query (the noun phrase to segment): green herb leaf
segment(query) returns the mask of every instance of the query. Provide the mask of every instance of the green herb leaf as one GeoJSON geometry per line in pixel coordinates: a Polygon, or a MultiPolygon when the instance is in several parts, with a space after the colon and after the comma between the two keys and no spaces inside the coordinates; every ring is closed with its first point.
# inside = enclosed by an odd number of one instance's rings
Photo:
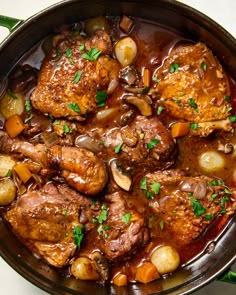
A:
{"type": "Polygon", "coordinates": [[[29,99],[28,98],[25,102],[25,107],[27,112],[30,112],[32,108],[31,105],[31,103],[29,99]]]}
{"type": "Polygon", "coordinates": [[[147,180],[145,175],[141,180],[140,183],[140,189],[145,190],[147,190],[147,180]]]}
{"type": "Polygon", "coordinates": [[[116,146],[114,150],[117,155],[119,152],[120,152],[123,145],[123,142],[120,143],[120,144],[116,146]]]}
{"type": "Polygon", "coordinates": [[[205,220],[211,220],[214,216],[214,214],[212,213],[208,214],[203,217],[205,220]]]}
{"type": "Polygon", "coordinates": [[[156,182],[152,182],[151,184],[150,182],[150,186],[153,191],[155,194],[159,194],[160,189],[161,185],[161,184],[156,182]]]}
{"type": "Polygon", "coordinates": [[[24,122],[24,123],[28,123],[33,117],[33,114],[29,114],[31,115],[25,119],[24,122]]]}
{"type": "Polygon", "coordinates": [[[58,49],[55,50],[56,56],[52,58],[52,61],[58,61],[60,59],[61,55],[61,51],[58,49]]]}
{"type": "Polygon", "coordinates": [[[218,180],[214,179],[212,181],[211,180],[209,184],[211,185],[209,186],[218,186],[219,184],[218,180]]]}
{"type": "Polygon", "coordinates": [[[150,89],[150,87],[145,87],[144,89],[143,87],[142,94],[148,93],[150,89]]]}
{"type": "Polygon", "coordinates": [[[177,63],[171,63],[169,70],[170,73],[173,73],[178,72],[179,68],[179,64],[177,63]]]}
{"type": "Polygon", "coordinates": [[[176,98],[173,99],[175,103],[180,104],[181,102],[181,100],[179,99],[174,99],[176,98]]]}
{"type": "Polygon", "coordinates": [[[164,228],[164,221],[162,219],[159,223],[159,225],[162,232],[164,228]]]}
{"type": "Polygon", "coordinates": [[[73,230],[74,242],[77,247],[80,248],[80,246],[84,236],[83,229],[84,231],[84,226],[78,227],[80,226],[75,226],[73,230]]]}
{"type": "Polygon", "coordinates": [[[97,200],[91,200],[91,204],[95,205],[96,203],[97,205],[97,200]]]}
{"type": "Polygon", "coordinates": [[[165,108],[163,106],[159,106],[157,110],[157,115],[160,115],[161,113],[165,108]]]}
{"type": "Polygon", "coordinates": [[[72,103],[68,104],[68,107],[76,112],[80,113],[79,112],[81,111],[77,103],[72,103]]]}
{"type": "Polygon", "coordinates": [[[148,143],[147,144],[147,149],[149,149],[149,150],[154,148],[157,144],[158,143],[161,141],[158,139],[154,139],[152,140],[148,143]]]}
{"type": "Polygon", "coordinates": [[[236,284],[236,273],[230,270],[231,271],[227,271],[222,277],[221,276],[219,280],[224,282],[236,284]]]}
{"type": "Polygon", "coordinates": [[[122,221],[128,224],[130,220],[132,215],[131,214],[129,211],[128,213],[124,214],[121,218],[122,221]]]}
{"type": "Polygon", "coordinates": [[[215,193],[211,195],[210,201],[212,202],[220,195],[217,193],[215,193]]]}
{"type": "Polygon", "coordinates": [[[233,123],[236,122],[236,116],[229,116],[229,120],[233,123]]]}
{"type": "Polygon", "coordinates": [[[225,187],[224,192],[227,194],[232,194],[230,190],[226,188],[225,187]]]}
{"type": "Polygon", "coordinates": [[[14,92],[12,91],[10,90],[12,89],[8,89],[7,92],[11,98],[12,97],[14,99],[18,99],[18,98],[14,92]]]}
{"type": "Polygon", "coordinates": [[[9,169],[6,175],[6,177],[10,178],[12,174],[12,170],[10,169],[9,169]]]}
{"type": "Polygon", "coordinates": [[[147,191],[146,190],[146,195],[148,198],[153,200],[155,198],[153,194],[151,192],[147,191]]]}
{"type": "Polygon", "coordinates": [[[55,121],[51,124],[53,125],[56,126],[54,125],[59,125],[61,123],[59,121],[55,121]]]}
{"type": "Polygon", "coordinates": [[[73,80],[74,83],[78,83],[80,81],[82,74],[82,72],[81,71],[77,71],[73,80]]]}
{"type": "Polygon", "coordinates": [[[101,208],[102,209],[100,213],[100,214],[97,219],[100,224],[101,224],[105,221],[107,220],[107,209],[105,204],[103,204],[101,208]]]}
{"type": "Polygon", "coordinates": [[[90,61],[94,61],[98,59],[98,58],[101,53],[100,49],[99,51],[96,47],[92,48],[90,50],[83,54],[82,55],[81,57],[90,61]]]}
{"type": "Polygon", "coordinates": [[[69,125],[64,124],[63,126],[63,130],[65,134],[73,133],[72,132],[72,130],[67,126],[69,125]]]}
{"type": "Polygon", "coordinates": [[[106,105],[105,104],[107,97],[107,93],[104,91],[98,91],[96,94],[96,102],[98,107],[102,107],[106,105]]]}
{"type": "Polygon", "coordinates": [[[190,125],[190,129],[195,130],[198,128],[198,124],[196,123],[191,123],[190,125]]]}
{"type": "Polygon", "coordinates": [[[71,59],[72,53],[72,49],[70,48],[68,48],[65,53],[66,58],[68,58],[68,59],[70,63],[70,64],[74,64],[74,62],[72,58],[71,59]]]}
{"type": "Polygon", "coordinates": [[[228,196],[224,196],[221,201],[221,204],[222,208],[225,208],[225,205],[226,201],[229,201],[229,197],[228,196]]]}
{"type": "Polygon", "coordinates": [[[189,101],[189,106],[190,106],[196,110],[198,109],[198,107],[194,99],[192,98],[190,98],[189,101]]]}
{"type": "Polygon", "coordinates": [[[199,216],[205,213],[206,211],[206,209],[201,205],[199,201],[193,198],[190,198],[190,201],[193,207],[194,213],[195,216],[199,216]]]}
{"type": "Polygon", "coordinates": [[[230,103],[231,101],[231,100],[230,96],[225,96],[225,100],[230,103]]]}
{"type": "Polygon", "coordinates": [[[156,77],[152,77],[152,81],[156,82],[157,84],[160,80],[156,77]]]}
{"type": "Polygon", "coordinates": [[[98,234],[100,235],[103,231],[103,226],[104,225],[100,224],[97,230],[98,234]]]}
{"type": "Polygon", "coordinates": [[[203,62],[201,63],[201,67],[205,72],[207,70],[207,66],[205,62],[203,62]]]}
{"type": "Polygon", "coordinates": [[[63,209],[62,214],[64,216],[68,215],[67,214],[67,210],[65,209],[63,209]]]}
{"type": "Polygon", "coordinates": [[[79,47],[79,51],[84,51],[85,49],[85,43],[82,43],[79,47]]]}

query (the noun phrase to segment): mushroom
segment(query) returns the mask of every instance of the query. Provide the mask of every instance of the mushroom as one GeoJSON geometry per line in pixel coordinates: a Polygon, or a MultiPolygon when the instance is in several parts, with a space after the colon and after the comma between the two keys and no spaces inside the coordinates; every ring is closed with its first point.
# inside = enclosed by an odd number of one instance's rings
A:
{"type": "Polygon", "coordinates": [[[129,85],[134,85],[138,79],[139,78],[137,70],[134,66],[128,66],[120,70],[119,77],[123,83],[124,82],[127,83],[129,85]]]}
{"type": "Polygon", "coordinates": [[[135,105],[143,116],[151,116],[152,114],[152,110],[151,106],[152,102],[149,96],[145,95],[143,96],[139,96],[141,97],[135,96],[126,96],[125,95],[124,100],[128,103],[135,105]]]}
{"type": "Polygon", "coordinates": [[[225,145],[221,143],[220,143],[218,147],[218,151],[220,151],[226,154],[232,153],[234,149],[234,147],[232,143],[226,143],[225,145]]]}
{"type": "Polygon", "coordinates": [[[110,162],[110,166],[113,178],[117,185],[126,191],[129,191],[131,187],[132,181],[130,177],[127,173],[125,173],[121,166],[118,164],[116,159],[115,159],[110,162]]]}
{"type": "Polygon", "coordinates": [[[100,276],[102,280],[102,281],[106,281],[108,279],[109,275],[109,271],[108,264],[106,259],[100,252],[96,251],[94,252],[93,252],[90,258],[94,262],[96,269],[100,276]]]}

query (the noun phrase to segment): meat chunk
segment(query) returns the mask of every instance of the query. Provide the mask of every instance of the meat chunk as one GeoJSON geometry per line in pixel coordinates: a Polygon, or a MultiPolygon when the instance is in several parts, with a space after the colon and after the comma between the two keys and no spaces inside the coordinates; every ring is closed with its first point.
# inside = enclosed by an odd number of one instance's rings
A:
{"type": "Polygon", "coordinates": [[[171,136],[167,128],[156,118],[149,118],[142,116],[138,116],[128,125],[121,128],[118,127],[110,130],[103,135],[102,140],[105,146],[109,148],[114,157],[118,158],[123,162],[124,166],[128,165],[133,167],[144,166],[152,170],[165,169],[171,166],[174,162],[176,153],[175,152],[175,145],[171,136]],[[120,151],[114,149],[121,144],[122,144],[120,151]]]}
{"type": "MultiPolygon", "coordinates": [[[[159,81],[150,92],[154,96],[159,97],[164,106],[174,117],[196,123],[208,122],[208,126],[212,122],[220,120],[225,120],[229,117],[230,104],[225,97],[230,96],[230,90],[227,76],[219,62],[208,47],[202,43],[181,45],[175,47],[155,74],[159,81]]],[[[215,129],[223,129],[227,131],[231,130],[230,121],[229,124],[218,124],[207,131],[202,130],[206,126],[199,126],[199,134],[203,135],[207,135],[215,129]]]]}
{"type": "Polygon", "coordinates": [[[6,212],[5,217],[10,224],[14,232],[24,243],[30,250],[39,255],[52,265],[56,267],[61,267],[67,263],[69,258],[73,255],[76,249],[73,234],[73,228],[76,226],[80,227],[85,226],[85,232],[89,230],[93,227],[92,218],[98,213],[95,211],[100,209],[98,205],[92,205],[90,200],[64,185],[56,186],[52,183],[46,185],[38,191],[30,191],[21,196],[12,206],[9,211],[6,212]],[[84,222],[80,221],[82,215],[87,217],[83,217],[84,222]]]}
{"type": "Polygon", "coordinates": [[[159,194],[157,195],[158,201],[153,200],[151,205],[154,211],[160,215],[165,224],[165,228],[172,236],[174,240],[183,245],[188,244],[200,236],[204,230],[217,216],[225,214],[232,215],[236,209],[236,189],[228,189],[221,180],[208,177],[203,175],[199,176],[191,177],[184,175],[182,171],[178,170],[166,170],[168,171],[151,173],[146,176],[149,191],[152,191],[150,184],[157,183],[161,184],[159,194]]]}
{"type": "Polygon", "coordinates": [[[88,112],[96,110],[96,92],[102,90],[107,90],[109,83],[118,80],[119,68],[118,62],[107,55],[111,52],[111,41],[109,35],[103,31],[97,31],[94,36],[86,39],[80,35],[68,38],[68,36],[58,38],[55,47],[49,54],[44,61],[40,71],[37,86],[31,97],[31,101],[34,107],[44,113],[48,113],[55,117],[67,117],[70,119],[84,120],[88,112]],[[77,108],[70,107],[77,104],[77,108]],[[89,52],[92,57],[86,56],[89,52]]]}
{"type": "Polygon", "coordinates": [[[100,192],[104,188],[107,183],[108,177],[106,168],[104,163],[92,152],[82,148],[70,147],[56,145],[49,148],[42,144],[38,144],[34,145],[28,142],[9,138],[7,134],[3,132],[0,132],[0,152],[6,153],[10,152],[19,153],[35,162],[41,164],[45,168],[52,170],[52,174],[56,175],[59,173],[67,182],[69,184],[79,191],[90,195],[94,195],[100,192]]]}
{"type": "MultiPolygon", "coordinates": [[[[129,208],[123,195],[123,193],[119,192],[114,193],[106,196],[105,198],[106,202],[107,218],[102,225],[99,226],[97,230],[99,234],[97,242],[97,246],[103,253],[106,258],[110,260],[114,260],[122,257],[127,256],[137,250],[148,242],[149,238],[149,234],[148,230],[145,226],[145,222],[143,217],[136,211],[132,208],[129,208]]],[[[89,234],[92,240],[94,236],[93,230],[89,234]]]]}

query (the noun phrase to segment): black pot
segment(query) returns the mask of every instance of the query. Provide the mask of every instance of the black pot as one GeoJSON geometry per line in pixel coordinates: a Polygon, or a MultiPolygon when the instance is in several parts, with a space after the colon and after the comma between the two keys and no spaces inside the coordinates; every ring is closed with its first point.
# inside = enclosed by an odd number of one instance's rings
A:
{"type": "MultiPolygon", "coordinates": [[[[67,0],[48,8],[23,22],[6,18],[0,16],[0,25],[6,25],[13,31],[0,46],[0,59],[1,63],[0,80],[4,79],[21,56],[40,40],[53,31],[58,26],[65,23],[72,23],[79,20],[99,15],[131,15],[151,20],[178,31],[196,41],[200,40],[206,43],[217,55],[223,65],[233,77],[236,77],[236,41],[232,36],[216,23],[201,13],[183,4],[169,0],[126,0],[122,1],[116,0],[67,0]]],[[[78,281],[71,278],[62,278],[55,269],[34,257],[15,237],[0,218],[0,246],[1,256],[19,273],[28,280],[42,289],[52,294],[94,294],[98,295],[113,294],[188,294],[202,287],[220,276],[236,259],[236,215],[227,225],[219,237],[215,240],[210,242],[198,258],[191,261],[183,268],[166,279],[158,280],[148,284],[131,284],[126,287],[119,287],[108,285],[104,286],[91,282],[78,281]]],[[[232,273],[231,278],[235,277],[232,273]]]]}

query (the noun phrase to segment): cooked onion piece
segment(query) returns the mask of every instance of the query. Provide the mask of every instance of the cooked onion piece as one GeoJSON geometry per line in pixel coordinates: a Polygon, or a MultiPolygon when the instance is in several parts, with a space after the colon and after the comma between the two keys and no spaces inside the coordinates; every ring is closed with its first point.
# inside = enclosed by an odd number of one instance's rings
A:
{"type": "Polygon", "coordinates": [[[6,92],[6,93],[0,101],[0,111],[5,118],[6,119],[10,118],[13,115],[18,114],[16,115],[20,115],[23,113],[24,109],[24,97],[20,94],[19,93],[15,94],[11,92],[6,92]]]}
{"type": "Polygon", "coordinates": [[[162,246],[154,251],[152,254],[151,258],[151,262],[155,265],[157,269],[160,274],[164,274],[169,273],[175,271],[178,267],[180,263],[180,258],[178,253],[176,249],[171,246],[162,246]]]}
{"type": "Polygon", "coordinates": [[[15,161],[12,157],[5,155],[0,155],[0,177],[5,177],[10,169],[11,171],[13,167],[16,163],[15,161]]]}
{"type": "Polygon", "coordinates": [[[73,276],[77,279],[86,280],[98,280],[100,277],[93,262],[89,259],[85,257],[78,257],[73,263],[71,267],[71,272],[73,276]]]}
{"type": "Polygon", "coordinates": [[[5,178],[0,180],[0,206],[3,206],[8,205],[15,199],[16,193],[16,188],[14,183],[11,179],[7,178],[5,178]]]}
{"type": "Polygon", "coordinates": [[[224,158],[221,154],[215,151],[207,151],[201,155],[199,159],[199,166],[207,172],[212,172],[220,169],[224,167],[225,163],[224,158]]]}
{"type": "Polygon", "coordinates": [[[137,46],[135,42],[132,38],[128,37],[126,37],[117,42],[117,43],[115,46],[115,53],[118,60],[123,67],[125,67],[133,63],[136,57],[137,53],[137,46]]]}

